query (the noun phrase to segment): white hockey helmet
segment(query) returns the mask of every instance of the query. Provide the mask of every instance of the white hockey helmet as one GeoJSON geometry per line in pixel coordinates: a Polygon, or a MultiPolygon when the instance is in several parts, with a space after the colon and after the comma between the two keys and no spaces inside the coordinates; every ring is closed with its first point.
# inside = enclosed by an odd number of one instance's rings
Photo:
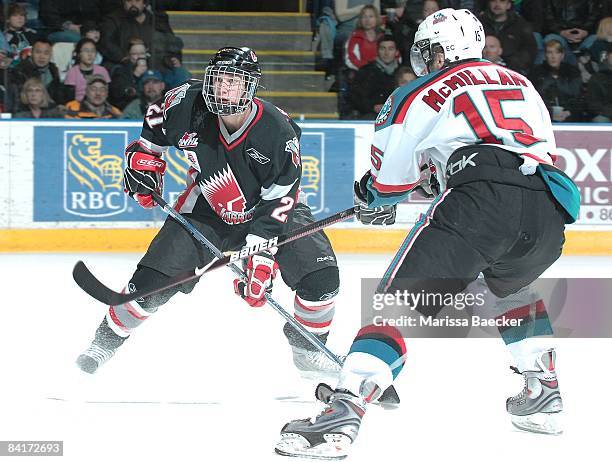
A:
{"type": "Polygon", "coordinates": [[[485,42],[485,36],[483,26],[477,17],[467,9],[457,10],[450,8],[437,11],[424,19],[416,33],[410,56],[412,68],[419,77],[430,72],[430,66],[434,58],[435,52],[444,52],[445,66],[456,61],[473,58],[481,58],[485,42]]]}

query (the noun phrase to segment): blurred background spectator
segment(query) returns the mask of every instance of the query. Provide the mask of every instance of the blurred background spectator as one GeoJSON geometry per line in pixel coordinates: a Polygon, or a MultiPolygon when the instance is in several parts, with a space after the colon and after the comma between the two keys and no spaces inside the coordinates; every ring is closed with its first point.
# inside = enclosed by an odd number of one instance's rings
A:
{"type": "Polygon", "coordinates": [[[45,118],[62,118],[63,114],[53,102],[50,97],[44,84],[37,78],[28,78],[25,82],[20,92],[20,101],[24,110],[15,113],[13,117],[20,118],[32,118],[36,119],[45,118]]]}
{"type": "Polygon", "coordinates": [[[412,81],[416,80],[416,76],[412,69],[408,66],[399,66],[395,74],[395,86],[400,87],[405,85],[412,81]]]}
{"type": "Polygon", "coordinates": [[[101,4],[107,0],[39,0],[39,18],[46,30],[49,39],[52,43],[61,42],[71,42],[75,43],[79,41],[81,37],[81,27],[84,21],[99,18],[101,13],[101,4]]]}
{"type": "Polygon", "coordinates": [[[592,117],[592,122],[612,122],[612,42],[607,42],[607,48],[604,52],[605,60],[601,65],[599,72],[593,74],[586,88],[586,98],[588,110],[592,117]]]}
{"type": "Polygon", "coordinates": [[[123,112],[123,118],[128,119],[143,119],[146,112],[147,107],[162,97],[166,87],[161,75],[158,71],[147,70],[141,78],[142,90],[141,95],[126,106],[123,112]]]}
{"type": "Polygon", "coordinates": [[[108,94],[108,84],[102,75],[94,74],[88,76],[85,96],[82,101],[72,100],[66,104],[66,118],[89,119],[113,119],[121,117],[121,111],[107,102],[108,94]]]}
{"type": "MultiPolygon", "coordinates": [[[[604,18],[600,21],[597,29],[596,38],[590,50],[593,60],[598,63],[606,62],[608,54],[609,44],[612,43],[612,17],[609,16],[604,18]]],[[[612,10],[608,12],[612,15],[612,10]]]]}
{"type": "Polygon", "coordinates": [[[375,60],[377,55],[378,40],[383,36],[382,27],[382,21],[379,11],[371,5],[367,5],[361,9],[354,31],[350,35],[345,47],[345,63],[348,68],[356,70],[375,60]]]}
{"type": "Polygon", "coordinates": [[[545,43],[545,62],[535,67],[530,79],[542,97],[549,111],[554,122],[560,122],[581,121],[584,104],[581,93],[582,84],[580,74],[576,67],[564,62],[564,48],[560,42],[553,39],[545,43]]]}
{"type": "Polygon", "coordinates": [[[102,64],[103,60],[103,56],[98,49],[98,45],[101,35],[100,27],[98,25],[95,21],[84,21],[81,27],[81,38],[87,38],[93,40],[96,45],[96,56],[94,60],[94,64],[102,64]]]}
{"type": "Polygon", "coordinates": [[[383,36],[378,40],[377,56],[374,61],[364,66],[357,72],[350,88],[349,99],[353,109],[350,118],[354,118],[366,120],[374,120],[386,100],[396,87],[395,78],[395,73],[399,65],[398,60],[398,48],[392,36],[383,36]]]}
{"type": "Polygon", "coordinates": [[[16,109],[16,102],[14,96],[19,94],[21,87],[27,79],[34,77],[39,78],[45,86],[53,101],[58,104],[64,104],[71,96],[70,91],[66,89],[61,81],[57,67],[51,60],[52,56],[52,48],[51,44],[47,39],[41,38],[36,38],[33,44],[31,56],[19,62],[19,64],[10,70],[9,76],[11,89],[6,99],[11,99],[10,105],[11,111],[16,109]]]}
{"type": "Polygon", "coordinates": [[[512,0],[488,0],[486,9],[480,16],[486,35],[493,35],[499,39],[503,51],[502,58],[507,67],[525,75],[529,74],[537,52],[537,47],[532,28],[530,24],[512,10],[512,0]]]}
{"type": "Polygon", "coordinates": [[[502,57],[503,51],[500,40],[496,36],[492,35],[486,35],[485,40],[485,46],[483,50],[483,57],[488,60],[494,63],[502,66],[506,66],[506,64],[502,57]]]}
{"type": "Polygon", "coordinates": [[[138,96],[138,90],[140,79],[145,72],[149,69],[148,61],[149,55],[143,41],[138,38],[134,38],[129,45],[128,52],[123,64],[115,67],[112,73],[110,91],[110,100],[113,104],[122,109],[138,96]]]}
{"type": "Polygon", "coordinates": [[[165,66],[164,62],[170,57],[180,58],[182,47],[182,40],[174,35],[169,24],[168,16],[164,13],[150,11],[145,0],[123,0],[123,8],[117,10],[103,18],[101,25],[100,51],[110,65],[120,64],[128,52],[130,41],[135,38],[141,39],[152,54],[152,68],[159,69],[165,66]]]}
{"type": "Polygon", "coordinates": [[[94,74],[101,75],[108,84],[111,80],[107,70],[102,66],[94,63],[97,51],[95,42],[89,38],[83,38],[77,44],[74,51],[74,59],[76,64],[69,69],[64,80],[65,87],[73,87],[74,95],[74,99],[81,101],[85,97],[86,84],[86,77],[94,74]]]}
{"type": "Polygon", "coordinates": [[[343,50],[344,45],[356,27],[362,10],[366,6],[371,6],[380,14],[380,0],[363,1],[357,0],[333,0],[333,5],[336,18],[338,22],[336,28],[336,35],[335,39],[338,50],[343,50]]]}
{"type": "Polygon", "coordinates": [[[546,35],[543,42],[554,39],[560,42],[565,50],[564,57],[565,62],[576,65],[576,58],[574,53],[581,49],[588,50],[595,40],[595,33],[598,22],[604,15],[607,8],[604,0],[543,0],[545,4],[544,17],[544,28],[546,35]]]}
{"type": "Polygon", "coordinates": [[[4,32],[6,40],[10,48],[10,52],[13,57],[13,65],[15,65],[22,59],[26,57],[30,54],[32,45],[37,35],[36,31],[30,28],[26,27],[27,15],[26,9],[22,4],[12,3],[8,7],[6,25],[4,32]]]}

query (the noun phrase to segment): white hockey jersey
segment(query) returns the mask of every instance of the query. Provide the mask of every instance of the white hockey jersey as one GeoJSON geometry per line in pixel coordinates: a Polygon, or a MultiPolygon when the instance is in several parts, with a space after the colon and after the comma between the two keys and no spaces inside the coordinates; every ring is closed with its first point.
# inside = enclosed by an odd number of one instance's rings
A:
{"type": "Polygon", "coordinates": [[[421,165],[430,162],[436,166],[438,180],[442,189],[446,186],[448,158],[459,147],[475,144],[497,144],[525,158],[525,172],[533,174],[538,164],[552,165],[556,148],[550,116],[539,94],[527,78],[511,70],[484,60],[472,60],[462,62],[420,78],[394,91],[386,101],[375,122],[375,133],[371,149],[372,180],[368,187],[370,195],[369,207],[400,202],[419,181],[421,165]]]}

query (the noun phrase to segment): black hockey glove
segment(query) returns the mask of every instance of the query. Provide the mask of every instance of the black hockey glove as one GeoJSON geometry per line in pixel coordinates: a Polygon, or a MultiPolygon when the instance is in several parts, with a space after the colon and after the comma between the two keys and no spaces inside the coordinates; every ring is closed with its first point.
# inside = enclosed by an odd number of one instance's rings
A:
{"type": "Polygon", "coordinates": [[[166,165],[165,161],[153,153],[149,152],[137,142],[133,142],[126,150],[126,168],[124,172],[124,180],[125,192],[135,199],[143,208],[150,208],[156,206],[151,195],[151,191],[154,191],[161,195],[163,187],[163,175],[165,171],[166,165]]]}
{"type": "Polygon", "coordinates": [[[432,199],[439,195],[440,191],[440,186],[436,174],[436,168],[432,163],[421,165],[421,178],[422,182],[414,188],[415,191],[419,191],[422,195],[429,199],[432,199]]]}
{"type": "Polygon", "coordinates": [[[356,208],[356,217],[362,224],[381,225],[390,225],[395,223],[397,205],[389,205],[373,208],[368,208],[367,203],[367,184],[371,176],[371,172],[369,170],[361,179],[359,182],[355,181],[354,186],[354,196],[356,208]]]}

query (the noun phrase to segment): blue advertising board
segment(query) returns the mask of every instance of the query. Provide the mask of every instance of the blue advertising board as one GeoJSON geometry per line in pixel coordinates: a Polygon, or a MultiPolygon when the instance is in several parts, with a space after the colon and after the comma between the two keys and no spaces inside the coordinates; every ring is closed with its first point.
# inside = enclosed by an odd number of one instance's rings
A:
{"type": "MultiPolygon", "coordinates": [[[[131,140],[137,139],[140,133],[140,127],[126,125],[92,126],[77,122],[68,122],[63,126],[34,126],[34,200],[33,221],[38,222],[143,222],[159,220],[159,214],[141,208],[123,192],[124,149],[131,140]]],[[[301,155],[303,172],[301,185],[304,199],[311,208],[317,219],[348,207],[352,202],[352,181],[354,177],[354,128],[339,127],[304,129],[301,138],[301,155]]],[[[164,179],[164,196],[171,204],[185,188],[185,180],[189,164],[180,150],[172,148],[163,156],[167,163],[167,170],[164,179]]]]}

